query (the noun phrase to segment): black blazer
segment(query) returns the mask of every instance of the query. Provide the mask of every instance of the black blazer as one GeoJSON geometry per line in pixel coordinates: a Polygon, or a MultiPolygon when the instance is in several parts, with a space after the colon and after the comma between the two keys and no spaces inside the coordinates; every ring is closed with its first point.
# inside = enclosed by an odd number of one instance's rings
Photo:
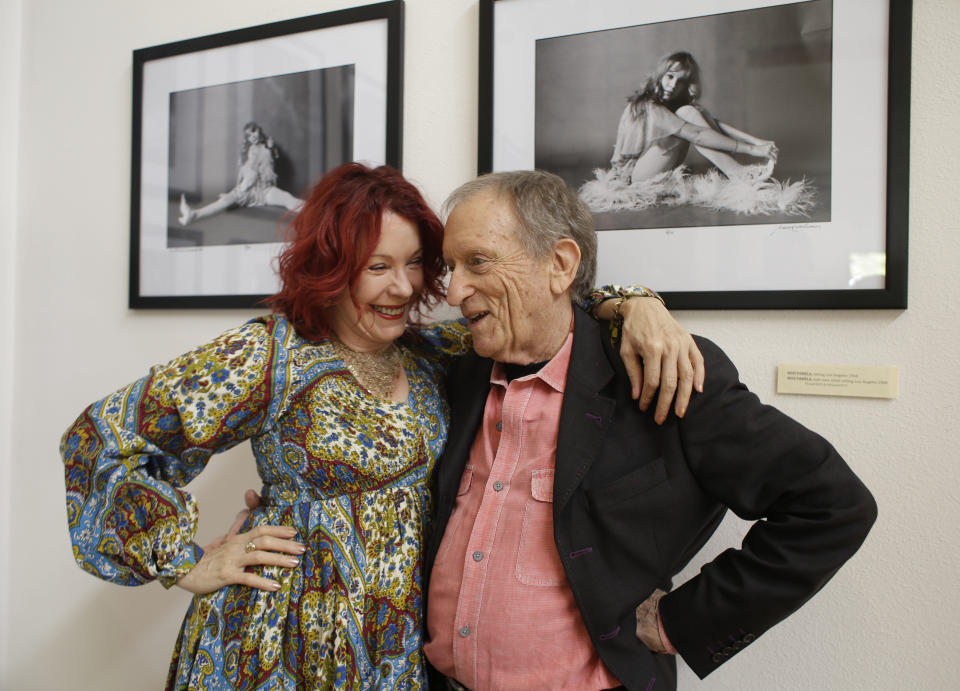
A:
{"type": "MultiPolygon", "coordinates": [[[[736,368],[711,341],[696,337],[707,366],[705,391],[694,396],[683,420],[672,415],[662,427],[654,423],[652,413],[642,413],[631,398],[629,381],[616,347],[610,345],[606,324],[597,323],[578,307],[570,365],[559,424],[553,507],[555,541],[570,585],[592,641],[609,670],[630,690],[676,689],[676,672],[674,656],[652,654],[636,637],[635,609],[657,586],[670,591],[672,579],[711,536],[728,508],[744,519],[755,520],[740,549],[728,549],[661,600],[660,610],[667,636],[701,679],[811,598],[859,547],[876,518],[876,505],[871,494],[827,441],[758,399],[739,381],[736,368]]],[[[447,378],[452,421],[447,444],[434,476],[436,516],[425,554],[425,575],[430,573],[482,415],[493,361],[470,354],[454,364],[447,378]]]]}

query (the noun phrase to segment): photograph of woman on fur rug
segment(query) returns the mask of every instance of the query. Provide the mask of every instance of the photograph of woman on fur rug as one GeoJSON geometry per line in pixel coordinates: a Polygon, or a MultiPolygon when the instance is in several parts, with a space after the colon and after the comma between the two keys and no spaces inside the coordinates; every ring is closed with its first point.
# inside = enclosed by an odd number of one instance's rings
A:
{"type": "MultiPolygon", "coordinates": [[[[830,222],[832,210],[834,102],[833,20],[831,0],[811,1],[684,17],[689,8],[678,6],[672,19],[576,33],[566,31],[536,40],[534,66],[534,167],[560,174],[591,208],[598,230],[670,229],[830,222]]],[[[671,15],[672,10],[639,13],[652,19],[671,15]]],[[[855,158],[839,162],[848,168],[857,163],[855,158]]]]}
{"type": "Polygon", "coordinates": [[[774,141],[759,138],[718,120],[696,101],[701,89],[699,65],[689,52],[675,52],[663,58],[642,89],[630,97],[620,119],[610,169],[595,169],[596,179],[586,182],[580,189],[581,196],[595,213],[623,209],[641,209],[660,204],[672,206],[690,204],[748,214],[766,214],[777,212],[804,214],[814,204],[814,190],[805,180],[783,183],[771,178],[779,151],[774,141]],[[702,175],[691,175],[683,165],[691,145],[715,166],[702,175]],[[742,158],[761,159],[757,163],[744,164],[735,156],[742,158]]]}

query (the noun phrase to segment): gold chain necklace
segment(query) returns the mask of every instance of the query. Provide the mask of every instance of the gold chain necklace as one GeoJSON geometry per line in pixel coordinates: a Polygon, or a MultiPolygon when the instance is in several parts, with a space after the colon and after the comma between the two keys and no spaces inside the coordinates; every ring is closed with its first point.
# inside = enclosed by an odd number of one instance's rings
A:
{"type": "Polygon", "coordinates": [[[395,387],[395,383],[400,373],[402,366],[400,355],[396,345],[392,343],[386,348],[377,352],[363,352],[353,351],[336,338],[332,336],[331,343],[336,354],[343,361],[359,383],[371,393],[380,398],[389,399],[395,387]]]}

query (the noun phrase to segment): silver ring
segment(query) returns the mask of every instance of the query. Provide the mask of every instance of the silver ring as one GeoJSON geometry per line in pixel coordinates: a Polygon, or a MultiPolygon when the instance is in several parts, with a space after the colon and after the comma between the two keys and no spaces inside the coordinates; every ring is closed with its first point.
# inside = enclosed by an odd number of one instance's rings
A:
{"type": "Polygon", "coordinates": [[[257,547],[253,541],[251,540],[246,544],[244,548],[246,553],[251,553],[257,550],[257,547]]]}

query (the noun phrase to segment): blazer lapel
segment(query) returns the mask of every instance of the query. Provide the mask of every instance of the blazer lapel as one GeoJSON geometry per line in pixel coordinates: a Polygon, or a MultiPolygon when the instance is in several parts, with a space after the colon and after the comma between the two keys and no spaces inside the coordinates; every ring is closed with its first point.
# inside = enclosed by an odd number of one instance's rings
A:
{"type": "Polygon", "coordinates": [[[615,374],[603,346],[602,338],[607,338],[606,326],[595,321],[580,309],[575,309],[574,338],[560,418],[554,486],[555,516],[560,512],[586,474],[601,448],[603,438],[612,421],[615,409],[615,400],[600,393],[615,374]]]}
{"type": "Polygon", "coordinates": [[[451,408],[451,419],[446,446],[438,469],[439,489],[442,496],[448,493],[451,487],[455,489],[458,485],[469,455],[474,438],[481,422],[489,388],[489,382],[493,361],[470,353],[455,365],[455,370],[447,380],[447,393],[451,408]]]}

